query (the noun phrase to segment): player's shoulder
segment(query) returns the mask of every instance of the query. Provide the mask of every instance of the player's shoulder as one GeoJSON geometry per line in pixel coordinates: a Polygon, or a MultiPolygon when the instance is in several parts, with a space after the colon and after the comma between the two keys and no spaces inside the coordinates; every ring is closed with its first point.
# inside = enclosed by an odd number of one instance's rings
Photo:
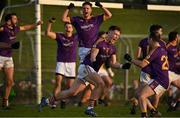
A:
{"type": "Polygon", "coordinates": [[[56,32],[57,39],[59,37],[64,37],[64,33],[62,32],[56,32]]]}
{"type": "Polygon", "coordinates": [[[162,54],[167,53],[167,50],[166,49],[162,47],[158,47],[156,50],[157,55],[158,54],[162,54]]]}
{"type": "Polygon", "coordinates": [[[82,19],[83,21],[83,17],[79,16],[72,16],[71,19],[77,20],[81,20],[82,19]]]}
{"type": "Polygon", "coordinates": [[[140,44],[147,43],[148,41],[148,37],[144,37],[146,38],[141,39],[139,43],[140,44]]]}

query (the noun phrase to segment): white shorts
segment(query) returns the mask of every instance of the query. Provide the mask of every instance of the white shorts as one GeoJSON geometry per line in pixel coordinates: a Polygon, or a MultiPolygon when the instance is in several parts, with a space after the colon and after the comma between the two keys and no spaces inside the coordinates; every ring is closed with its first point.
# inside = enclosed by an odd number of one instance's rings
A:
{"type": "Polygon", "coordinates": [[[0,69],[3,68],[9,68],[14,67],[14,65],[12,57],[8,57],[0,56],[0,69]]]}
{"type": "Polygon", "coordinates": [[[104,76],[109,76],[107,69],[105,69],[105,68],[101,66],[101,67],[98,72],[98,73],[101,77],[104,76]]]}
{"type": "Polygon", "coordinates": [[[146,73],[142,71],[140,73],[140,82],[148,83],[151,79],[149,74],[146,73]]]}
{"type": "Polygon", "coordinates": [[[180,79],[180,74],[174,73],[176,72],[168,71],[169,75],[169,81],[170,83],[178,79],[180,79]]]}
{"type": "Polygon", "coordinates": [[[164,93],[166,90],[164,87],[159,84],[156,80],[152,79],[148,82],[148,84],[155,93],[156,94],[158,95],[164,93]]]}
{"type": "Polygon", "coordinates": [[[86,86],[90,83],[88,82],[86,82],[88,81],[84,79],[89,75],[87,74],[91,73],[96,72],[93,68],[87,65],[81,64],[80,65],[78,69],[78,73],[77,78],[84,82],[86,86]]]}
{"type": "Polygon", "coordinates": [[[56,67],[56,74],[60,74],[65,76],[66,77],[75,77],[76,75],[76,63],[74,62],[57,62],[56,67]]]}
{"type": "Polygon", "coordinates": [[[80,63],[83,62],[83,61],[87,54],[88,55],[90,52],[91,48],[79,47],[78,54],[79,54],[80,62],[80,63]]]}

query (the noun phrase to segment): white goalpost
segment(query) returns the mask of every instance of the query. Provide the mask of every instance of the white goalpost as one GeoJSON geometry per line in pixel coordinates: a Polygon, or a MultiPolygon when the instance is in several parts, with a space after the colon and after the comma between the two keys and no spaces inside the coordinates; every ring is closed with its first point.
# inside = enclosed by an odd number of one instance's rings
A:
{"type": "MultiPolygon", "coordinates": [[[[35,68],[34,70],[36,74],[36,80],[37,88],[36,93],[37,97],[36,101],[39,105],[42,95],[42,82],[41,84],[42,80],[42,76],[41,63],[41,26],[38,26],[36,30],[35,43],[35,68]]],[[[58,0],[36,0],[35,3],[35,10],[36,14],[35,12],[36,21],[39,21],[41,18],[41,5],[54,5],[63,6],[67,6],[71,3],[73,3],[78,7],[82,6],[82,3],[85,1],[74,1],[58,0]]],[[[121,9],[123,8],[123,4],[121,3],[110,3],[100,2],[102,3],[104,7],[108,8],[112,8],[121,9]]],[[[96,7],[94,2],[90,2],[93,4],[93,7],[96,7]]]]}

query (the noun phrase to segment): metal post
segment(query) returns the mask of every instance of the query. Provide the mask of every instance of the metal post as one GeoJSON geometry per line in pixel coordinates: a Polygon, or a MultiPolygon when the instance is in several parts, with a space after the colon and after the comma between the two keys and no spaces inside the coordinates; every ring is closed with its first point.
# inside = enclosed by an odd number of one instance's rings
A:
{"type": "MultiPolygon", "coordinates": [[[[39,104],[42,96],[41,83],[42,78],[41,73],[41,26],[38,26],[36,29],[35,44],[35,59],[34,57],[35,63],[35,68],[34,68],[36,79],[36,83],[37,87],[36,90],[37,100],[37,104],[39,104]]],[[[36,0],[35,3],[35,10],[36,22],[40,20],[41,18],[41,14],[40,3],[39,5],[38,0],[36,0]]]]}
{"type": "MultiPolygon", "coordinates": [[[[125,92],[124,97],[127,102],[128,98],[128,84],[129,74],[129,70],[125,70],[125,75],[124,88],[124,94],[125,92]]],[[[129,53],[129,46],[126,46],[126,53],[129,53]]]]}

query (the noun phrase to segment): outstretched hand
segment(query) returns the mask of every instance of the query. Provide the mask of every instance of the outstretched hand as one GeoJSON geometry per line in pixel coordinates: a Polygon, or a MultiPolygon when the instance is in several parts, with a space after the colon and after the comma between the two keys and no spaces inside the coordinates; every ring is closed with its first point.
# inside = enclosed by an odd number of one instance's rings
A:
{"type": "Polygon", "coordinates": [[[104,6],[98,1],[97,2],[96,0],[95,5],[101,8],[104,6]]]}
{"type": "Polygon", "coordinates": [[[132,59],[130,55],[129,54],[125,54],[124,57],[124,59],[130,62],[131,62],[132,59]]]}
{"type": "Polygon", "coordinates": [[[130,69],[131,65],[130,63],[126,63],[122,65],[122,69],[130,69]]]}
{"type": "Polygon", "coordinates": [[[74,3],[70,3],[67,7],[68,10],[69,8],[69,10],[75,7],[74,3]]]}
{"type": "Polygon", "coordinates": [[[50,24],[51,23],[54,23],[56,20],[57,19],[53,17],[49,19],[50,24]]]}

